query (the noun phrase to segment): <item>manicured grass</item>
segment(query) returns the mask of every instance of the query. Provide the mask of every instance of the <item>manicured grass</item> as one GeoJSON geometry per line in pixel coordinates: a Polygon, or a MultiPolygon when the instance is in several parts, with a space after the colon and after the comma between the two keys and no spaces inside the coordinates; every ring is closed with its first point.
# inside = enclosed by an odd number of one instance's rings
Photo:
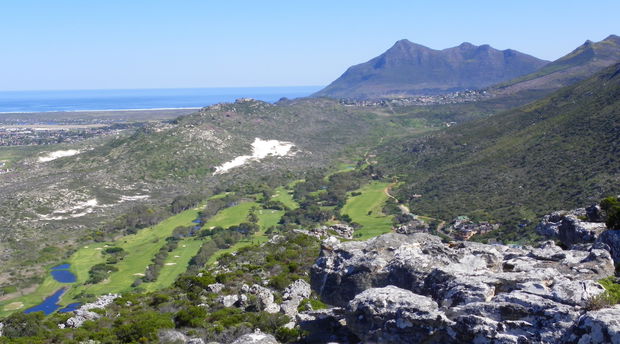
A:
{"type": "Polygon", "coordinates": [[[227,228],[233,226],[238,225],[243,222],[247,222],[247,217],[251,208],[255,206],[259,208],[259,204],[255,202],[244,202],[234,206],[230,207],[222,210],[212,217],[204,224],[203,228],[209,229],[213,227],[218,227],[227,228]]]}
{"type": "MultiPolygon", "coordinates": [[[[57,283],[49,274],[44,281],[33,293],[13,299],[0,302],[0,316],[5,316],[16,310],[24,310],[39,303],[61,287],[71,287],[62,297],[60,303],[64,305],[73,302],[80,293],[99,295],[110,293],[122,293],[132,289],[131,284],[143,273],[153,257],[165,243],[165,238],[171,235],[175,227],[193,225],[192,221],[196,219],[201,206],[173,216],[152,227],[146,228],[133,235],[124,236],[115,242],[88,244],[76,251],[66,262],[71,264],[71,271],[77,276],[77,282],[70,284],[57,283]],[[111,273],[109,278],[99,283],[91,285],[83,285],[89,277],[88,272],[93,265],[105,262],[106,259],[102,253],[105,247],[122,247],[128,254],[114,266],[119,270],[111,273]]],[[[150,292],[171,285],[177,277],[185,271],[190,260],[199,250],[203,240],[210,239],[187,238],[180,241],[178,247],[169,254],[165,264],[176,263],[163,266],[156,282],[144,283],[140,286],[150,292]]],[[[213,262],[224,253],[233,252],[243,247],[268,241],[265,232],[268,228],[277,224],[284,211],[258,209],[260,231],[249,238],[239,242],[229,249],[222,250],[215,254],[209,262],[213,262]]],[[[246,221],[250,210],[253,206],[260,207],[257,202],[243,202],[236,206],[224,209],[213,217],[205,224],[204,228],[219,226],[226,228],[246,221]]],[[[298,206],[283,187],[279,195],[288,206],[298,206]]]]}
{"type": "Polygon", "coordinates": [[[392,216],[387,216],[382,213],[382,207],[388,197],[384,191],[386,187],[390,184],[386,182],[372,182],[355,191],[362,193],[360,195],[348,198],[344,207],[342,208],[341,213],[349,215],[353,221],[363,226],[362,228],[356,231],[356,234],[361,235],[358,239],[363,240],[377,236],[391,231],[392,225],[392,216]]]}
{"type": "MultiPolygon", "coordinates": [[[[200,206],[173,216],[152,227],[146,228],[133,235],[125,236],[115,242],[88,244],[76,251],[66,262],[72,265],[70,270],[76,275],[77,279],[76,283],[62,283],[55,281],[48,272],[43,282],[33,293],[9,300],[0,302],[0,316],[9,315],[11,308],[15,309],[19,301],[24,305],[18,310],[24,310],[37,304],[60,288],[65,287],[71,287],[61,298],[60,304],[65,305],[75,301],[75,297],[82,292],[97,295],[112,293],[121,293],[131,289],[131,285],[136,278],[136,274],[143,273],[153,257],[164,243],[164,239],[170,236],[175,227],[193,225],[192,221],[197,218],[200,206]],[[115,246],[122,247],[127,253],[124,259],[114,265],[120,270],[112,273],[108,279],[97,284],[91,285],[83,285],[88,278],[88,271],[93,265],[105,262],[105,258],[101,253],[106,246],[115,246]],[[10,303],[11,307],[6,308],[10,303]]],[[[200,246],[200,242],[189,245],[188,251],[181,254],[172,252],[172,257],[179,254],[185,262],[178,267],[174,266],[166,266],[162,271],[161,279],[154,283],[157,289],[171,284],[178,275],[178,269],[185,269],[189,260],[197,252],[197,248],[192,252],[196,245],[200,246]]]]}
{"type": "Polygon", "coordinates": [[[191,258],[197,254],[203,242],[200,238],[195,238],[191,237],[179,241],[177,248],[169,253],[164,265],[161,270],[158,278],[156,281],[149,283],[144,283],[140,286],[148,291],[154,291],[172,285],[178,276],[186,271],[191,258]]]}
{"type": "Polygon", "coordinates": [[[234,252],[244,247],[263,243],[269,240],[268,236],[265,233],[268,228],[277,224],[284,213],[284,211],[266,210],[261,209],[258,213],[259,221],[258,223],[261,227],[260,231],[249,237],[238,242],[230,248],[220,250],[209,258],[207,264],[213,264],[222,254],[234,252]]]}
{"type": "Polygon", "coordinates": [[[291,209],[296,209],[299,207],[298,203],[294,200],[292,196],[292,192],[283,187],[279,187],[275,189],[275,192],[271,200],[280,201],[286,206],[291,209]]]}
{"type": "MultiPolygon", "coordinates": [[[[73,298],[82,291],[91,294],[99,295],[109,293],[121,293],[131,289],[131,285],[136,278],[138,274],[144,273],[146,267],[150,264],[153,257],[165,243],[164,239],[172,234],[172,231],[179,226],[187,226],[192,225],[192,221],[198,217],[198,208],[182,212],[167,219],[152,227],[146,228],[133,235],[128,235],[117,241],[114,245],[123,248],[127,254],[122,261],[115,264],[119,271],[111,273],[109,278],[99,283],[92,285],[84,285],[73,288],[67,293],[67,298],[73,298]]],[[[77,273],[83,273],[82,270],[77,273]]],[[[94,250],[91,246],[89,249],[94,250]]]]}

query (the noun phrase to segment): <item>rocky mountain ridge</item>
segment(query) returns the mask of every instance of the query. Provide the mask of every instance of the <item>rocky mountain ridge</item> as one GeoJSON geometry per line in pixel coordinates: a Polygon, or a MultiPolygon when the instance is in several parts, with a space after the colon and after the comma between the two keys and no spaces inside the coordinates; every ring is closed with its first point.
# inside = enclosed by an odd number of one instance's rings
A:
{"type": "Polygon", "coordinates": [[[350,67],[344,74],[314,96],[338,98],[374,98],[392,95],[433,94],[451,92],[460,90],[481,88],[505,81],[533,72],[549,62],[511,49],[501,51],[486,45],[477,46],[466,42],[454,47],[441,50],[435,50],[403,39],[398,41],[383,54],[364,63],[350,67]]]}
{"type": "Polygon", "coordinates": [[[601,41],[597,42],[587,41],[568,54],[546,65],[540,69],[534,72],[498,85],[492,86],[488,92],[498,95],[502,95],[511,94],[524,91],[551,91],[577,82],[585,79],[597,72],[607,67],[620,61],[620,37],[616,35],[611,35],[601,41]]]}

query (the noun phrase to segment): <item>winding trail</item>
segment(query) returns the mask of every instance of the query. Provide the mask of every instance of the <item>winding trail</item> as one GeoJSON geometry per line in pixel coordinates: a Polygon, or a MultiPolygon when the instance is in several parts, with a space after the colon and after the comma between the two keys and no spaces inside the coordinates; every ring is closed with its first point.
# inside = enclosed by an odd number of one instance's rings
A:
{"type": "Polygon", "coordinates": [[[391,188],[395,185],[399,183],[398,182],[394,182],[390,184],[384,189],[384,193],[390,198],[394,200],[398,203],[398,206],[401,211],[402,214],[405,215],[410,213],[410,209],[399,201],[399,200],[392,195],[390,193],[391,188]]]}

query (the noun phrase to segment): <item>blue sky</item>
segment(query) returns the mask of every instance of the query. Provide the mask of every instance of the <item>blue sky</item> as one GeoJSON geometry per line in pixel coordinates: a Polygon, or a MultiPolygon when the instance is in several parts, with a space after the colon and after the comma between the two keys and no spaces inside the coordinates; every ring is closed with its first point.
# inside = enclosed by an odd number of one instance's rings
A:
{"type": "Polygon", "coordinates": [[[588,39],[598,41],[612,34],[620,34],[620,1],[523,0],[517,1],[408,1],[322,0],[302,1],[118,0],[44,0],[0,0],[0,90],[143,88],[326,85],[341,74],[348,66],[366,61],[385,50],[402,37],[438,50],[466,41],[476,44],[488,44],[499,49],[511,48],[542,58],[552,60],[564,55],[588,39]]]}

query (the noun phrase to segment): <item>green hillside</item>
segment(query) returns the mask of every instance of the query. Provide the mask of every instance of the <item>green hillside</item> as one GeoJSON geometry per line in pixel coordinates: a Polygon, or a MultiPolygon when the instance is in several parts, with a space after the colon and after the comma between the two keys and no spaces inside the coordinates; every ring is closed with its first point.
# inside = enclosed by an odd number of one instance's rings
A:
{"type": "MultiPolygon", "coordinates": [[[[410,202],[412,211],[447,219],[464,214],[477,218],[503,221],[508,234],[523,220],[532,220],[550,209],[572,208],[597,201],[603,196],[620,193],[620,64],[611,67],[584,82],[561,90],[548,97],[517,109],[431,134],[423,138],[416,138],[403,141],[398,139],[386,143],[379,151],[381,166],[398,175],[407,183],[398,190],[399,199],[410,202]],[[414,194],[422,194],[421,198],[410,198],[414,194]]],[[[506,235],[506,239],[521,239],[516,235],[506,235]]]]}
{"type": "Polygon", "coordinates": [[[615,35],[611,35],[599,42],[587,41],[568,54],[548,64],[534,72],[497,85],[491,88],[492,92],[500,94],[511,94],[525,91],[542,90],[550,91],[586,79],[602,69],[620,61],[620,37],[615,35]]]}

